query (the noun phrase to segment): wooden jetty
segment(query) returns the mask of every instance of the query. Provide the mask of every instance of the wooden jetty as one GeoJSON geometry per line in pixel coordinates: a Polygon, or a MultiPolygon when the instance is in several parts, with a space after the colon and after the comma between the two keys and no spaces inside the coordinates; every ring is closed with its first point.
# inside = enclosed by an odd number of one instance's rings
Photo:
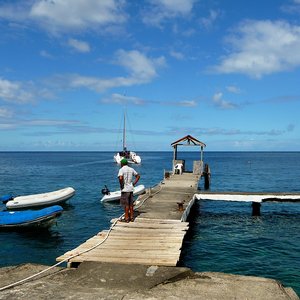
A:
{"type": "Polygon", "coordinates": [[[201,153],[201,160],[194,162],[193,172],[185,170],[185,162],[177,159],[177,146],[185,143],[196,146],[200,146],[202,152],[204,144],[190,136],[187,136],[171,144],[174,148],[173,171],[165,173],[165,177],[163,181],[153,188],[147,190],[145,194],[140,196],[136,202],[135,215],[135,222],[125,223],[118,220],[114,221],[112,226],[109,231],[106,230],[99,233],[74,249],[65,253],[56,259],[58,261],[67,261],[70,267],[75,266],[84,261],[121,263],[132,264],[175,266],[178,262],[180,257],[183,240],[188,228],[188,224],[186,220],[191,207],[195,200],[194,197],[198,187],[198,182],[201,178],[203,165],[201,153]],[[175,167],[178,163],[182,163],[182,169],[179,174],[175,174],[175,167]]]}

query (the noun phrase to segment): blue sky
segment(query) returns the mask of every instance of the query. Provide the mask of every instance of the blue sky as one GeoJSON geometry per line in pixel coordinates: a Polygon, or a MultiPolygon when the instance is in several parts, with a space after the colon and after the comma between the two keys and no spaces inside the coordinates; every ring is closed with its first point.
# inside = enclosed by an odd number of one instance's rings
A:
{"type": "Polygon", "coordinates": [[[208,151],[300,151],[299,113],[300,109],[300,0],[243,0],[146,0],[142,1],[116,0],[6,0],[0,0],[0,151],[20,151],[35,150],[42,151],[87,150],[96,151],[119,150],[121,146],[122,115],[126,109],[128,117],[128,148],[138,151],[171,150],[170,143],[188,134],[206,143],[208,151]]]}

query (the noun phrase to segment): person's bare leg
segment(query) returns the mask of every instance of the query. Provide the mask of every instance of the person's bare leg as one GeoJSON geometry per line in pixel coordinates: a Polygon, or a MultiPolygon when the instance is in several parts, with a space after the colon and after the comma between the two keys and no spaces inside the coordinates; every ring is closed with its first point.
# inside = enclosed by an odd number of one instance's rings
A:
{"type": "Polygon", "coordinates": [[[130,220],[133,221],[134,219],[134,212],[133,205],[130,205],[130,220]]]}
{"type": "Polygon", "coordinates": [[[128,221],[129,221],[129,211],[130,207],[126,205],[125,208],[125,220],[128,221]]]}

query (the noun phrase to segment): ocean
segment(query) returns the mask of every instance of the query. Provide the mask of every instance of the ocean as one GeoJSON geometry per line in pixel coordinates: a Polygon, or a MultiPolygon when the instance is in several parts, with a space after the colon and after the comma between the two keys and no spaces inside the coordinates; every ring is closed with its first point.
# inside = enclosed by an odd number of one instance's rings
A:
{"type": "MultiPolygon", "coordinates": [[[[117,204],[106,204],[100,203],[102,188],[106,185],[111,191],[119,189],[117,178],[118,167],[113,161],[113,152],[0,152],[0,196],[11,192],[14,196],[47,192],[70,186],[76,189],[76,194],[64,208],[63,214],[49,230],[41,233],[31,232],[0,232],[0,267],[15,265],[26,263],[54,264],[57,257],[74,248],[95,234],[110,227],[110,220],[121,215],[124,210],[117,204]]],[[[276,278],[286,286],[291,286],[300,296],[300,203],[262,203],[261,217],[252,217],[251,203],[202,200],[196,204],[189,231],[184,243],[180,265],[189,267],[194,271],[211,271],[276,278]]],[[[250,191],[299,192],[300,164],[300,152],[204,152],[204,161],[209,164],[211,171],[211,191],[250,191]]],[[[141,174],[140,183],[149,188],[157,184],[163,179],[164,170],[171,170],[173,152],[139,152],[142,158],[142,164],[133,167],[141,174]]],[[[179,157],[186,160],[188,169],[192,169],[192,161],[200,158],[199,152],[183,152],[179,152],[179,157]]],[[[199,184],[199,188],[203,189],[203,179],[199,184]]],[[[5,210],[5,206],[1,204],[1,210],[5,210]]]]}

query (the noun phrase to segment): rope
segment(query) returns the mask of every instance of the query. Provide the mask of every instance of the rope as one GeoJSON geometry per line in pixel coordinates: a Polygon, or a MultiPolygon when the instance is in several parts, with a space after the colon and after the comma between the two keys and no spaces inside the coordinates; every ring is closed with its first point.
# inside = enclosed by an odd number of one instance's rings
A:
{"type": "MultiPolygon", "coordinates": [[[[81,255],[92,250],[96,248],[105,242],[108,238],[113,228],[117,223],[120,219],[121,220],[124,215],[123,213],[121,216],[114,221],[107,233],[104,239],[95,245],[81,252],[75,254],[41,271],[26,278],[0,288],[0,292],[5,290],[24,283],[56,267],[60,265],[65,262],[69,261],[71,259],[81,255]]],[[[142,206],[146,200],[160,192],[162,188],[160,184],[160,189],[153,194],[149,193],[149,195],[144,199],[143,200],[141,204],[137,204],[139,205],[134,208],[136,209],[142,206]]],[[[151,193],[151,189],[150,187],[150,191],[151,193]]]]}
{"type": "Polygon", "coordinates": [[[13,287],[21,284],[44,273],[50,270],[71,259],[90,251],[94,249],[104,243],[107,239],[114,226],[116,225],[117,221],[121,219],[122,218],[124,214],[114,221],[114,222],[111,226],[105,238],[101,241],[95,245],[90,248],[83,251],[75,254],[67,258],[66,258],[60,262],[57,263],[41,271],[26,278],[16,282],[0,288],[0,291],[2,291],[13,287]]]}

